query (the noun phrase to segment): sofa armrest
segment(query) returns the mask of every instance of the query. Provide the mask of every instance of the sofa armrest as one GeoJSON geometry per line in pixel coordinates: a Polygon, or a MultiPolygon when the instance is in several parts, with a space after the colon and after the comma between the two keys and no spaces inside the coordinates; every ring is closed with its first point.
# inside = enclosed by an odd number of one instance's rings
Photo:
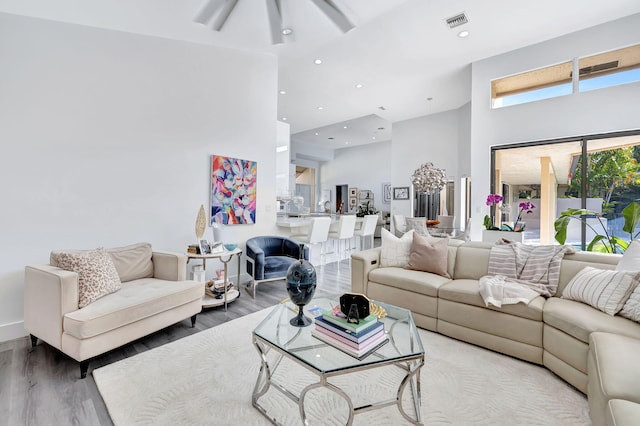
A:
{"type": "Polygon", "coordinates": [[[152,253],[152,257],[154,272],[154,278],[171,281],[182,281],[186,280],[186,276],[187,256],[182,254],[166,252],[159,252],[155,251],[152,253]]]}
{"type": "Polygon", "coordinates": [[[79,297],[78,280],[78,273],[72,272],[48,265],[25,266],[24,299],[24,327],[26,331],[55,347],[61,350],[61,339],[63,331],[63,318],[65,314],[78,310],[79,297]]]}
{"type": "Polygon", "coordinates": [[[380,248],[375,248],[358,252],[351,255],[351,291],[353,292],[367,294],[368,288],[368,275],[370,271],[379,267],[380,265],[380,248]]]}

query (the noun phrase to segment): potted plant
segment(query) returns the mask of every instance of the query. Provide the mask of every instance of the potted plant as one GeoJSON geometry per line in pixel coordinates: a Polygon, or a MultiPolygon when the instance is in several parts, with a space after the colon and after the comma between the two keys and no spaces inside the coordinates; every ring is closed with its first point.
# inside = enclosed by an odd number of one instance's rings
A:
{"type": "MultiPolygon", "coordinates": [[[[524,226],[516,227],[515,225],[512,227],[505,224],[500,227],[495,226],[492,215],[485,215],[484,219],[483,242],[495,242],[503,238],[510,240],[510,241],[523,242],[523,234],[524,226]]],[[[493,208],[501,203],[504,199],[500,194],[489,194],[486,201],[486,205],[493,208]]],[[[520,221],[522,213],[526,210],[522,208],[525,203],[521,203],[520,210],[516,224],[520,221]]],[[[529,205],[533,206],[531,203],[527,202],[527,212],[530,212],[533,207],[529,207],[529,205]]]]}
{"type": "Polygon", "coordinates": [[[358,211],[356,212],[356,216],[359,217],[364,217],[365,215],[369,215],[378,214],[378,212],[374,207],[370,206],[370,201],[367,201],[359,206],[358,207],[358,211]]]}
{"type": "MultiPolygon", "coordinates": [[[[578,220],[586,224],[596,235],[585,249],[588,251],[592,251],[608,253],[623,253],[627,248],[630,243],[617,236],[609,234],[608,230],[602,220],[602,214],[591,210],[570,208],[561,213],[554,223],[555,232],[555,239],[561,244],[566,243],[567,229],[570,219],[578,220]],[[597,218],[599,224],[602,229],[602,233],[586,220],[589,216],[597,218]]],[[[624,221],[623,231],[628,232],[630,236],[630,240],[637,238],[640,232],[634,233],[637,226],[640,221],[640,205],[634,200],[622,210],[624,221]]]]}

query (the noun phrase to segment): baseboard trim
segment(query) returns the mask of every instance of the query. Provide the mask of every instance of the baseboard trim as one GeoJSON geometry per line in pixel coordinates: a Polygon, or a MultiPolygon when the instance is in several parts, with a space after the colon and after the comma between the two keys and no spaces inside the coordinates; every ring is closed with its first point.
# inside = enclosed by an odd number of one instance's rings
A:
{"type": "Polygon", "coordinates": [[[4,324],[0,325],[0,343],[20,338],[25,336],[28,334],[24,328],[24,321],[18,321],[12,323],[4,324]]]}

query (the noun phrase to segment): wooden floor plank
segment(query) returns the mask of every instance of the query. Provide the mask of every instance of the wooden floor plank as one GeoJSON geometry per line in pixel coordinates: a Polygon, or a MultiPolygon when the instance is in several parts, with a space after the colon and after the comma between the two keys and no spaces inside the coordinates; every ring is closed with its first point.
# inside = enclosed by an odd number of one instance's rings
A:
{"type": "Polygon", "coordinates": [[[11,403],[12,380],[10,372],[10,368],[13,354],[13,349],[8,347],[0,352],[0,419],[8,419],[11,403]]]}

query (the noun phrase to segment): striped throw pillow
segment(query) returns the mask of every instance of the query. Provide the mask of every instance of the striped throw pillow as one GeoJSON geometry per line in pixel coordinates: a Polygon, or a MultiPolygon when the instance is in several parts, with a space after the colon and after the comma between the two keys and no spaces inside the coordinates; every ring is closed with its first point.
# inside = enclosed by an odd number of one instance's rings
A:
{"type": "Polygon", "coordinates": [[[562,294],[562,298],[582,302],[594,307],[601,311],[613,316],[619,312],[631,294],[639,284],[640,280],[640,272],[631,272],[608,270],[603,270],[591,267],[586,267],[576,274],[567,285],[562,294]]]}

